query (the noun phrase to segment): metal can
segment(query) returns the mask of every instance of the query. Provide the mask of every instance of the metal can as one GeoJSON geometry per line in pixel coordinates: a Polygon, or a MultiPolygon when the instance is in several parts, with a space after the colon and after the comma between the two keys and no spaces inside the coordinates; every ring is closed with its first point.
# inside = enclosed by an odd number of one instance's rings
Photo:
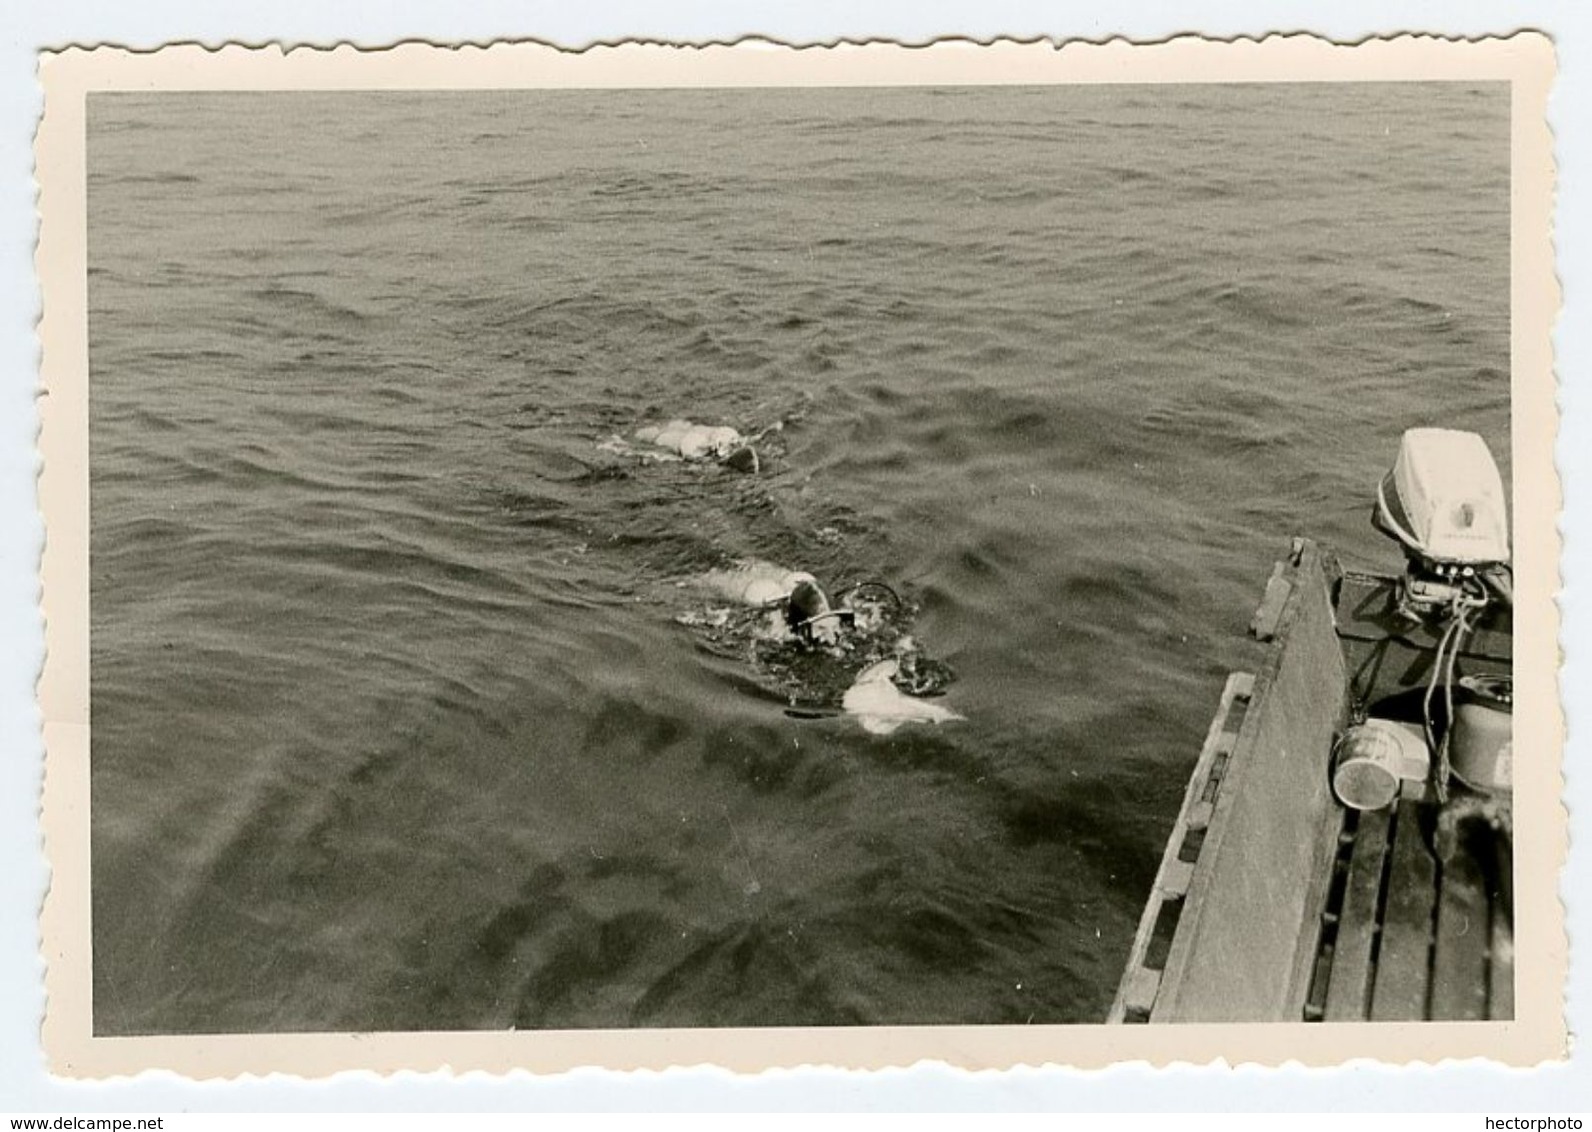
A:
{"type": "Polygon", "coordinates": [[[1470,789],[1489,794],[1512,794],[1512,677],[1505,675],[1463,677],[1457,683],[1453,727],[1449,748],[1449,762],[1454,775],[1470,789]]]}
{"type": "Polygon", "coordinates": [[[1426,742],[1419,730],[1397,721],[1372,718],[1350,728],[1344,733],[1337,746],[1332,779],[1334,793],[1345,806],[1358,810],[1378,810],[1391,805],[1397,798],[1404,781],[1423,782],[1429,772],[1430,760],[1426,742]]]}

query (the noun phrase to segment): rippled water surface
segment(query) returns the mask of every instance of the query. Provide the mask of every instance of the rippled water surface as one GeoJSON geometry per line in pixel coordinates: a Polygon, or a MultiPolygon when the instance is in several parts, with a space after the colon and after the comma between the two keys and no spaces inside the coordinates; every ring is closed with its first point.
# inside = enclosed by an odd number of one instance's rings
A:
{"type": "Polygon", "coordinates": [[[1317,535],[1359,563],[1396,560],[1367,522],[1370,492],[1406,426],[1437,423],[1481,431],[1508,470],[1508,95],[1505,87],[1403,84],[942,90],[94,95],[89,106],[94,1024],[100,1032],[1087,1021],[1102,1017],[1225,671],[1256,660],[1243,631],[1271,564],[1293,534],[1317,535]],[[713,612],[688,579],[749,556],[811,571],[830,583],[877,577],[901,593],[915,640],[956,674],[940,703],[966,720],[872,736],[843,715],[790,716],[791,681],[826,682],[701,627],[713,612]],[[769,433],[761,475],[635,459],[604,442],[675,415],[769,433]]]}

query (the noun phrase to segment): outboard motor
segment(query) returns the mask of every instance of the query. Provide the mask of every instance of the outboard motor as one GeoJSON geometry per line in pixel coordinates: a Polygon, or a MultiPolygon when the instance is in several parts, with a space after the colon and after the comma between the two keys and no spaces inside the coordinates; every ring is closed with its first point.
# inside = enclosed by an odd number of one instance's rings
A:
{"type": "Polygon", "coordinates": [[[1446,802],[1451,775],[1481,793],[1508,793],[1512,747],[1509,741],[1510,677],[1502,676],[1480,680],[1457,677],[1456,666],[1461,645],[1487,607],[1495,602],[1513,605],[1507,513],[1502,477],[1484,440],[1472,432],[1428,428],[1406,430],[1393,468],[1380,482],[1372,518],[1375,526],[1400,543],[1406,555],[1406,572],[1399,587],[1398,610],[1406,619],[1425,624],[1439,636],[1424,702],[1425,734],[1434,759],[1434,786],[1439,800],[1446,802]],[[1441,693],[1445,708],[1440,717],[1433,715],[1434,700],[1441,693]]]}
{"type": "Polygon", "coordinates": [[[1505,494],[1500,473],[1485,442],[1475,433],[1422,427],[1404,432],[1396,463],[1379,484],[1372,520],[1375,526],[1402,545],[1408,564],[1400,596],[1401,611],[1413,620],[1426,620],[1449,613],[1457,606],[1482,607],[1493,597],[1512,600],[1508,576],[1510,555],[1505,494]]]}

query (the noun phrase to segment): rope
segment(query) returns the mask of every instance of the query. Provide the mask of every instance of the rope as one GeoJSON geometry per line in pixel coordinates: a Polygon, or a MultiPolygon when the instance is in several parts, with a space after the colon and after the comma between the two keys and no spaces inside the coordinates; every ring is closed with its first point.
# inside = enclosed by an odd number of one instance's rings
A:
{"type": "Polygon", "coordinates": [[[1447,763],[1447,735],[1446,728],[1442,743],[1438,742],[1432,715],[1432,703],[1444,670],[1445,653],[1457,622],[1452,621],[1445,625],[1443,633],[1439,640],[1433,662],[1432,676],[1423,699],[1423,711],[1425,735],[1429,749],[1438,755],[1438,766],[1434,775],[1434,784],[1439,803],[1446,803],[1448,770],[1447,763]]]}
{"type": "Polygon", "coordinates": [[[1447,804],[1449,781],[1452,773],[1449,755],[1450,743],[1454,725],[1454,705],[1453,688],[1462,641],[1471,629],[1470,611],[1480,605],[1475,598],[1467,600],[1459,595],[1450,606],[1451,615],[1438,642],[1433,664],[1433,680],[1429,683],[1423,702],[1425,733],[1429,748],[1437,753],[1437,766],[1434,778],[1435,793],[1440,804],[1447,804]],[[1437,740],[1432,715],[1432,702],[1440,684],[1444,694],[1445,722],[1441,741],[1437,740]]]}

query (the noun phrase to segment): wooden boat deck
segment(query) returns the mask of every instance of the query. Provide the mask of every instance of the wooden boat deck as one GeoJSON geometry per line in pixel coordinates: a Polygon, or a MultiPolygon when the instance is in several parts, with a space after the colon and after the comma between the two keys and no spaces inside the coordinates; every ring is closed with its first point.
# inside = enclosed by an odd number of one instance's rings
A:
{"type": "MultiPolygon", "coordinates": [[[[1442,865],[1430,849],[1436,806],[1413,795],[1386,811],[1358,813],[1339,806],[1328,785],[1332,745],[1344,722],[1369,708],[1376,714],[1406,711],[1430,671],[1435,637],[1397,616],[1388,579],[1342,571],[1312,543],[1299,539],[1270,581],[1251,631],[1272,646],[1257,674],[1232,674],[1194,768],[1110,1013],[1108,1022],[1507,1020],[1513,1016],[1512,926],[1505,842],[1471,825],[1463,849],[1442,865]]],[[[1493,620],[1472,634],[1460,656],[1470,671],[1510,671],[1508,620],[1493,620]]]]}
{"type": "Polygon", "coordinates": [[[1429,853],[1425,825],[1435,808],[1406,799],[1394,810],[1350,814],[1345,821],[1333,885],[1325,910],[1314,978],[1303,1016],[1305,1020],[1350,1021],[1488,1020],[1513,1018],[1512,925],[1501,887],[1471,852],[1458,853],[1444,866],[1429,853]]]}

